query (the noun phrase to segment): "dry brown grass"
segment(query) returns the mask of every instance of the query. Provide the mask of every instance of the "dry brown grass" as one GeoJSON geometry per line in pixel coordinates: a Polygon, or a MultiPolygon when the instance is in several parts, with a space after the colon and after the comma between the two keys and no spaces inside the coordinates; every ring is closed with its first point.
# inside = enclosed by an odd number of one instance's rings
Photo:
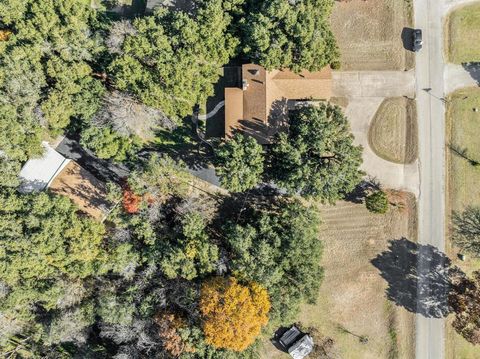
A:
{"type": "Polygon", "coordinates": [[[480,3],[475,3],[460,8],[453,11],[446,20],[445,31],[445,48],[447,52],[447,57],[449,61],[457,64],[480,61],[480,48],[478,45],[478,40],[480,37],[480,3]]]}
{"type": "Polygon", "coordinates": [[[410,27],[413,22],[411,6],[408,0],[353,0],[345,2],[336,2],[331,19],[332,27],[340,49],[342,70],[399,70],[410,69],[414,67],[414,57],[412,53],[404,49],[401,36],[403,27],[410,27]]]}
{"type": "MultiPolygon", "coordinates": [[[[480,139],[478,135],[480,128],[480,112],[474,112],[473,108],[480,107],[480,88],[466,88],[456,91],[451,95],[447,104],[447,144],[460,149],[467,149],[468,156],[475,160],[480,160],[480,139]]],[[[480,188],[478,184],[480,180],[480,169],[471,165],[467,160],[447,149],[447,214],[450,221],[452,211],[462,211],[468,206],[480,206],[480,188]]],[[[475,359],[480,357],[480,347],[470,344],[454,331],[451,325],[447,324],[446,341],[446,357],[450,359],[475,359]]],[[[457,258],[458,248],[454,247],[450,239],[450,235],[447,230],[446,250],[454,265],[459,266],[465,273],[470,274],[476,270],[480,270],[480,260],[468,255],[467,260],[462,262],[457,258]]],[[[452,315],[447,322],[450,323],[453,319],[452,315]]]]}
{"type": "Polygon", "coordinates": [[[377,111],[374,118],[371,123],[368,136],[370,148],[380,157],[392,162],[405,164],[412,163],[417,158],[418,150],[417,122],[416,115],[416,105],[414,100],[409,99],[402,97],[385,99],[377,111]]]}
{"type": "MultiPolygon", "coordinates": [[[[402,308],[396,307],[384,297],[386,284],[370,261],[387,248],[388,240],[404,237],[415,240],[415,224],[416,212],[412,196],[406,196],[408,205],[402,210],[392,209],[385,215],[376,215],[368,212],[363,204],[355,204],[342,202],[333,207],[327,206],[322,207],[323,228],[321,236],[325,246],[322,264],[325,270],[325,278],[321,287],[316,305],[305,305],[298,319],[304,325],[318,328],[322,334],[333,338],[342,357],[350,359],[361,358],[412,358],[414,347],[414,316],[402,308]],[[361,344],[358,338],[345,332],[341,327],[355,334],[368,337],[368,344],[361,344]]],[[[266,342],[262,355],[264,359],[289,357],[274,349],[272,345],[266,342]]]]}

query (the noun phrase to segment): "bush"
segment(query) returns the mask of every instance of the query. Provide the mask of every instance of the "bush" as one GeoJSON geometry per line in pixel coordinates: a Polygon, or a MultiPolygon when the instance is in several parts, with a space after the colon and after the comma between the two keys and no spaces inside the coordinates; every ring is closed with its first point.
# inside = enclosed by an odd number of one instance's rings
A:
{"type": "Polygon", "coordinates": [[[127,137],[121,135],[107,127],[105,128],[91,127],[82,132],[81,145],[93,151],[100,159],[113,159],[119,161],[125,161],[139,146],[139,140],[134,137],[127,137]]]}
{"type": "Polygon", "coordinates": [[[389,202],[386,193],[382,191],[376,191],[366,197],[366,201],[365,203],[368,210],[373,213],[383,214],[387,212],[389,206],[389,202]]]}

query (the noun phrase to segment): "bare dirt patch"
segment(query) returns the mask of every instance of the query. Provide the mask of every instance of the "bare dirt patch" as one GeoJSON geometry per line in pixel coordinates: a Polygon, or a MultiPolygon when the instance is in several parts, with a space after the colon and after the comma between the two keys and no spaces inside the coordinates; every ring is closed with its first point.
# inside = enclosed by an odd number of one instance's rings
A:
{"type": "Polygon", "coordinates": [[[416,105],[414,100],[401,97],[396,98],[389,98],[384,100],[377,111],[370,125],[368,137],[370,147],[378,156],[384,159],[395,163],[408,164],[414,162],[418,154],[418,143],[417,128],[416,105]]]}
{"type": "Polygon", "coordinates": [[[332,28],[340,49],[342,70],[402,70],[414,68],[414,56],[412,52],[405,49],[402,39],[402,32],[405,27],[410,28],[413,22],[411,0],[352,0],[336,2],[331,18],[332,28]]]}
{"type": "MultiPolygon", "coordinates": [[[[317,328],[323,335],[333,338],[342,358],[370,358],[374,359],[385,358],[414,358],[414,315],[387,300],[385,295],[386,283],[370,261],[388,248],[388,240],[404,237],[414,241],[416,236],[416,212],[413,196],[402,194],[406,204],[403,209],[390,210],[386,215],[375,215],[368,212],[363,204],[341,202],[334,206],[322,206],[323,229],[320,238],[325,244],[322,262],[325,272],[325,277],[321,287],[316,305],[304,305],[299,320],[303,325],[317,328]],[[360,343],[358,336],[368,337],[368,344],[360,343]]],[[[288,356],[279,352],[266,340],[261,358],[287,358],[288,356]]]]}

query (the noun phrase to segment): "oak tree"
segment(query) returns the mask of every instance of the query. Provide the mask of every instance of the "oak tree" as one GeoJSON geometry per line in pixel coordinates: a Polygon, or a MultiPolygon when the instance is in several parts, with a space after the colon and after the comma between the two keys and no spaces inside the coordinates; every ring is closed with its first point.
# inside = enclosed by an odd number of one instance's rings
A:
{"type": "Polygon", "coordinates": [[[220,178],[221,185],[225,188],[233,192],[242,192],[250,189],[254,187],[261,181],[264,165],[264,159],[262,146],[258,144],[254,138],[237,133],[231,138],[226,140],[216,151],[216,171],[220,178]]]}
{"type": "Polygon", "coordinates": [[[272,146],[269,156],[269,162],[270,166],[268,174],[274,182],[291,193],[298,193],[304,196],[317,198],[325,202],[334,203],[350,192],[361,182],[363,175],[359,168],[362,162],[362,147],[353,145],[353,138],[348,121],[339,107],[328,104],[321,104],[317,106],[304,106],[289,112],[289,127],[287,132],[280,133],[272,146]]]}
{"type": "Polygon", "coordinates": [[[267,291],[262,287],[255,283],[251,283],[244,285],[241,284],[233,277],[228,278],[216,277],[204,283],[201,290],[200,309],[203,319],[203,329],[207,343],[217,348],[222,348],[237,351],[242,351],[252,344],[261,331],[262,327],[268,323],[268,313],[270,309],[270,301],[267,291]]]}
{"type": "Polygon", "coordinates": [[[303,70],[316,71],[329,64],[336,63],[339,57],[338,49],[330,25],[330,16],[333,6],[333,0],[275,0],[271,1],[260,1],[252,2],[248,10],[246,20],[242,30],[244,35],[243,42],[243,51],[252,61],[261,65],[270,70],[287,68],[299,73],[303,70]]]}

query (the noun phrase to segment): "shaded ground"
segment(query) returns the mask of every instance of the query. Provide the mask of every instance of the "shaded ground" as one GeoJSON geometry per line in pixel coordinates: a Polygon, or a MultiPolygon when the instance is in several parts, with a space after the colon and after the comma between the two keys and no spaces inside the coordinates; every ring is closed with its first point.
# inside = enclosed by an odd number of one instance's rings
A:
{"type": "Polygon", "coordinates": [[[57,194],[64,195],[68,197],[84,212],[98,220],[103,220],[112,204],[107,201],[107,192],[105,184],[94,177],[91,173],[80,167],[77,163],[70,161],[60,174],[55,177],[50,186],[49,190],[57,194]]]}
{"type": "MultiPolygon", "coordinates": [[[[218,103],[225,100],[224,93],[225,87],[241,87],[241,67],[224,67],[222,70],[222,75],[214,87],[214,96],[207,99],[205,112],[208,113],[213,110],[218,103]]],[[[223,107],[212,117],[209,118],[206,122],[206,137],[210,138],[214,137],[219,138],[225,136],[225,112],[223,107]]]]}
{"type": "Polygon", "coordinates": [[[447,302],[447,294],[450,288],[451,268],[451,260],[442,252],[430,245],[421,245],[403,238],[389,241],[389,248],[373,259],[372,263],[379,271],[388,284],[387,297],[397,305],[405,308],[410,312],[419,314],[429,318],[444,318],[451,312],[447,302]],[[424,260],[429,263],[430,272],[419,272],[417,264],[419,260],[424,260]]]}
{"type": "Polygon", "coordinates": [[[55,149],[61,154],[67,158],[75,160],[81,167],[90,172],[97,178],[102,181],[107,182],[112,181],[110,182],[120,183],[122,179],[128,176],[129,171],[125,166],[113,164],[111,162],[97,158],[92,152],[81,147],[75,140],[65,137],[55,149]]]}
{"type": "Polygon", "coordinates": [[[389,0],[352,0],[343,2],[336,2],[331,19],[332,27],[340,49],[342,70],[399,70],[410,69],[414,67],[414,57],[412,53],[404,48],[402,37],[402,31],[404,27],[411,27],[412,21],[411,1],[389,0]]]}
{"type": "MultiPolygon", "coordinates": [[[[363,204],[341,202],[334,206],[322,206],[323,226],[321,236],[325,246],[322,264],[325,270],[325,278],[320,289],[317,305],[304,305],[299,320],[303,325],[317,327],[322,334],[332,338],[343,359],[368,358],[374,359],[395,357],[402,358],[412,358],[414,349],[414,316],[402,307],[395,306],[386,296],[387,284],[371,261],[388,250],[388,240],[396,238],[406,237],[415,240],[416,214],[412,195],[405,197],[406,209],[391,211],[385,215],[374,215],[368,212],[363,204]],[[363,345],[358,337],[367,337],[368,343],[363,345]]],[[[266,341],[262,358],[288,358],[266,341]]]]}
{"type": "Polygon", "coordinates": [[[480,3],[469,5],[454,10],[447,19],[445,29],[445,48],[447,52],[448,61],[458,64],[473,62],[480,62],[480,47],[478,44],[480,37],[480,3]]]}
{"type": "MultiPolygon", "coordinates": [[[[447,215],[451,218],[452,211],[461,211],[468,206],[480,206],[480,168],[473,166],[469,160],[480,161],[480,88],[466,88],[454,92],[447,103],[447,115],[446,119],[447,135],[447,168],[448,172],[447,203],[447,215]],[[464,154],[464,156],[458,155],[452,148],[464,154]],[[479,112],[472,111],[475,107],[479,107],[479,112]]],[[[452,326],[447,324],[447,333],[446,358],[476,359],[480,357],[480,348],[469,343],[453,330],[452,326]]],[[[475,270],[480,270],[480,261],[468,255],[466,261],[460,261],[457,257],[458,249],[452,245],[449,234],[447,234],[446,249],[453,262],[468,274],[475,270]]]]}
{"type": "Polygon", "coordinates": [[[415,101],[404,97],[399,97],[395,98],[389,98],[384,100],[377,111],[370,125],[368,142],[373,151],[380,157],[391,162],[408,164],[416,160],[418,152],[418,144],[416,110],[415,101]]]}

